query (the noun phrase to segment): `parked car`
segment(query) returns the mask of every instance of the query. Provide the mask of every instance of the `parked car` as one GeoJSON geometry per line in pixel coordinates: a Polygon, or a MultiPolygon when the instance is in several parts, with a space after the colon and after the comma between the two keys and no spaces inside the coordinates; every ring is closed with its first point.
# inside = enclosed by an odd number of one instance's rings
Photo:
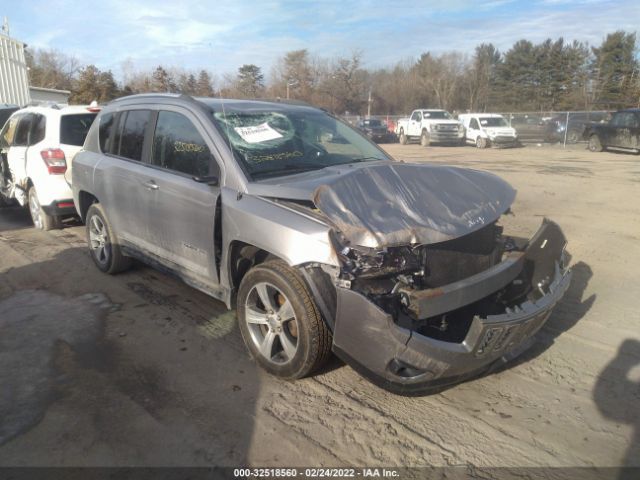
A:
{"type": "Polygon", "coordinates": [[[191,285],[236,308],[240,331],[251,355],[268,372],[291,380],[311,374],[324,363],[331,351],[377,384],[397,392],[419,391],[468,379],[511,358],[528,346],[568,287],[571,275],[564,263],[565,238],[557,224],[547,220],[529,241],[505,235],[497,222],[515,200],[515,189],[491,173],[452,167],[398,162],[343,121],[320,110],[299,104],[152,94],[117,99],[101,111],[73,165],[73,193],[78,212],[85,221],[90,254],[98,269],[113,274],[129,268],[132,256],[177,275],[191,285]]]}
{"type": "Polygon", "coordinates": [[[0,197],[5,204],[16,200],[21,206],[28,206],[35,228],[46,230],[60,227],[62,218],[76,214],[70,185],[73,156],[81,149],[88,131],[100,108],[89,106],[72,106],[60,107],[55,105],[48,107],[30,107],[16,111],[7,121],[0,134],[0,197]]]}
{"type": "Polygon", "coordinates": [[[640,154],[640,109],[637,108],[618,111],[614,113],[609,121],[605,123],[590,124],[586,134],[589,150],[596,152],[610,148],[634,151],[640,154]]]}
{"type": "Polygon", "coordinates": [[[537,115],[523,114],[518,115],[511,115],[509,118],[509,125],[515,129],[519,139],[525,142],[544,142],[547,138],[547,119],[537,115]]]}
{"type": "Polygon", "coordinates": [[[564,143],[565,139],[567,143],[574,144],[580,141],[584,138],[585,133],[592,123],[603,122],[608,114],[604,112],[570,112],[567,120],[567,114],[561,114],[554,117],[546,123],[546,129],[545,140],[551,143],[558,142],[564,143]]]}
{"type": "Polygon", "coordinates": [[[398,120],[396,126],[396,130],[400,143],[404,145],[413,140],[419,140],[422,146],[428,146],[432,143],[465,144],[464,132],[464,128],[461,123],[454,119],[450,113],[444,110],[419,109],[413,111],[410,117],[398,120]]]}
{"type": "Polygon", "coordinates": [[[464,125],[466,133],[466,142],[480,148],[485,148],[491,146],[497,146],[501,147],[518,145],[518,137],[515,129],[510,126],[503,116],[498,114],[476,113],[460,114],[457,119],[464,125]]]}
{"type": "Polygon", "coordinates": [[[372,140],[376,142],[387,142],[393,140],[394,136],[388,131],[387,127],[381,120],[375,119],[363,119],[358,122],[357,127],[368,137],[372,140]]]}

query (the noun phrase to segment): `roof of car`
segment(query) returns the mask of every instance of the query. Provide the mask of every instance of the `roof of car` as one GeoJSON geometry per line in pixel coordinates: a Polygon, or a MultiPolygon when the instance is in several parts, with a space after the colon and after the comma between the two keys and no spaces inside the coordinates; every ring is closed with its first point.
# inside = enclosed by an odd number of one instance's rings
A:
{"type": "Polygon", "coordinates": [[[282,111],[305,110],[320,110],[302,101],[274,99],[276,100],[254,99],[229,99],[206,97],[194,97],[183,94],[153,93],[131,95],[114,100],[109,104],[121,104],[136,103],[140,101],[144,101],[144,103],[175,103],[176,100],[187,103],[197,103],[205,106],[215,111],[233,111],[237,112],[248,111],[258,111],[262,109],[271,111],[275,109],[282,111]]]}
{"type": "Polygon", "coordinates": [[[457,116],[462,117],[467,117],[478,116],[492,118],[496,118],[503,117],[503,115],[502,114],[492,113],[463,113],[465,114],[460,114],[457,116]]]}
{"type": "Polygon", "coordinates": [[[15,113],[31,112],[34,113],[38,113],[46,115],[55,115],[57,114],[61,115],[79,113],[97,113],[89,110],[90,106],[88,105],[70,105],[72,106],[61,104],[51,104],[47,105],[29,106],[19,110],[15,113]]]}
{"type": "Polygon", "coordinates": [[[640,113],[640,108],[627,108],[629,109],[625,109],[619,110],[622,112],[629,112],[640,113]]]}

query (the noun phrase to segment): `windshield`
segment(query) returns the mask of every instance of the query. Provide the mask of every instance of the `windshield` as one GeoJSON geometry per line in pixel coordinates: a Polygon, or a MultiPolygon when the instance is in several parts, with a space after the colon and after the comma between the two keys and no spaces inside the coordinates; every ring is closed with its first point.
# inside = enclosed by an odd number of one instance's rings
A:
{"type": "Polygon", "coordinates": [[[501,117],[483,117],[485,118],[480,118],[480,124],[484,127],[507,127],[509,126],[505,119],[501,117]]]}
{"type": "Polygon", "coordinates": [[[453,118],[448,112],[444,111],[424,111],[423,114],[424,118],[435,119],[453,119],[453,118]]]}
{"type": "Polygon", "coordinates": [[[262,111],[216,112],[212,115],[217,126],[229,143],[235,156],[252,179],[288,175],[335,165],[366,161],[391,160],[386,154],[348,125],[322,112],[310,111],[262,111]]]}

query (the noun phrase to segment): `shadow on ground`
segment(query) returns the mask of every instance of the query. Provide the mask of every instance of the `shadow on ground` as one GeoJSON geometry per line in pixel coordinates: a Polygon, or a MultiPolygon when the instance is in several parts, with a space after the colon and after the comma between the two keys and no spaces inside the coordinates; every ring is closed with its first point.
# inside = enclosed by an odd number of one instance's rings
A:
{"type": "MultiPolygon", "coordinates": [[[[634,339],[627,339],[620,345],[617,354],[598,376],[593,393],[594,400],[599,410],[606,418],[622,424],[630,425],[633,429],[632,438],[625,456],[620,465],[628,467],[640,467],[640,340],[634,339]]],[[[621,472],[620,478],[632,478],[630,474],[634,472],[621,472]]]]}
{"type": "Polygon", "coordinates": [[[229,318],[222,304],[166,276],[154,272],[155,281],[144,271],[136,270],[116,276],[104,275],[93,266],[84,248],[67,248],[51,259],[5,270],[0,277],[0,378],[0,464],[42,466],[172,466],[247,465],[261,383],[258,370],[245,353],[235,321],[229,318]],[[164,301],[152,303],[127,286],[142,281],[164,301]],[[227,326],[223,328],[215,326],[218,319],[227,326]]]}

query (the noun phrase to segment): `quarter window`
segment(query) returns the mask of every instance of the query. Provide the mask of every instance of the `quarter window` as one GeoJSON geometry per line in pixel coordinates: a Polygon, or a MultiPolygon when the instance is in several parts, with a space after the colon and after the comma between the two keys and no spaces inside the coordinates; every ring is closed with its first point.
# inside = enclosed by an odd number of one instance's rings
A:
{"type": "Polygon", "coordinates": [[[109,113],[101,116],[99,122],[99,140],[100,150],[103,152],[109,152],[110,142],[114,133],[115,114],[109,113]]]}
{"type": "Polygon", "coordinates": [[[121,131],[120,145],[118,155],[127,158],[138,161],[142,161],[142,155],[145,132],[149,122],[150,110],[131,110],[126,113],[126,118],[122,119],[123,123],[123,127],[121,131]]]}
{"type": "Polygon", "coordinates": [[[190,120],[182,114],[166,111],[159,111],[154,137],[152,158],[155,165],[171,170],[195,176],[204,176],[209,175],[212,157],[211,153],[204,140],[190,120]]]}

